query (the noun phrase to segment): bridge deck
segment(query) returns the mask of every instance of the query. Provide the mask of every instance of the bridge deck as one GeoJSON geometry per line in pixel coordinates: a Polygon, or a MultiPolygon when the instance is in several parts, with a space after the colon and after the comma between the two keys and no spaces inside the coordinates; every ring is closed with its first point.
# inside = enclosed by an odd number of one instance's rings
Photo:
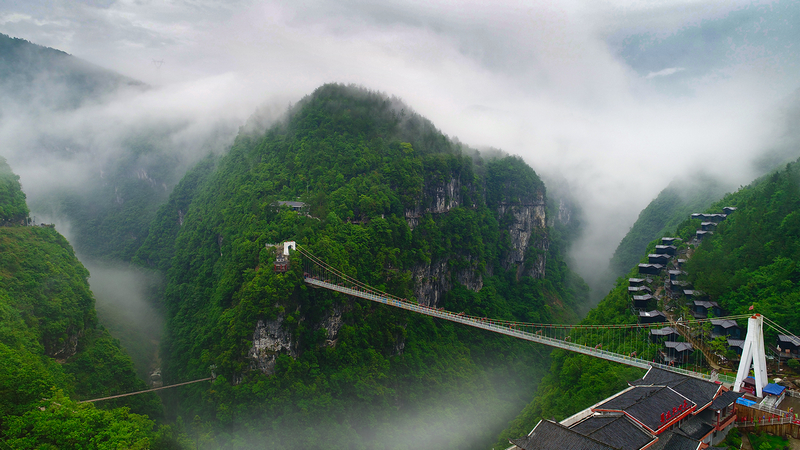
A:
{"type": "Polygon", "coordinates": [[[410,311],[510,336],[603,359],[644,369],[655,367],[709,381],[719,381],[729,386],[735,381],[733,377],[722,375],[711,375],[687,370],[645,360],[567,341],[556,339],[498,324],[487,322],[475,317],[465,316],[412,303],[381,296],[374,293],[341,286],[310,277],[305,277],[305,282],[312,285],[410,311]]]}

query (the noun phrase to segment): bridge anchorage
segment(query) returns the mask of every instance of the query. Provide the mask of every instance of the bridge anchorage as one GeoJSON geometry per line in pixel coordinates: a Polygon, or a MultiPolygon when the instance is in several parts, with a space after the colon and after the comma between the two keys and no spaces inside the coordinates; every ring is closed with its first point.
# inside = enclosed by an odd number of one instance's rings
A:
{"type": "Polygon", "coordinates": [[[304,280],[308,285],[329,290],[417,313],[541,344],[644,369],[654,367],[709,381],[724,384],[738,392],[742,390],[752,365],[755,370],[755,388],[753,393],[761,397],[768,382],[763,330],[764,321],[773,329],[783,334],[792,336],[783,328],[761,315],[737,315],[713,319],[687,320],[670,318],[670,323],[594,325],[572,325],[541,323],[529,323],[483,317],[477,317],[427,306],[377,290],[351,277],[321,260],[300,245],[290,242],[284,244],[284,253],[287,257],[290,249],[296,250],[304,258],[304,280]],[[708,343],[714,336],[711,320],[741,320],[746,318],[748,322],[747,332],[736,376],[724,372],[725,368],[719,362],[729,365],[730,359],[713,352],[708,343]],[[682,348],[697,349],[688,357],[682,354],[682,348]],[[676,342],[679,335],[689,342],[676,342]]]}

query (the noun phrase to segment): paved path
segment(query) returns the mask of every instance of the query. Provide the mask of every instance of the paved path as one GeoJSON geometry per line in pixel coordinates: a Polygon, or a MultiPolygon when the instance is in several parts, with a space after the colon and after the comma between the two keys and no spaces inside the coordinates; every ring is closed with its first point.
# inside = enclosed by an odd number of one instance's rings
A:
{"type": "Polygon", "coordinates": [[[742,443],[741,450],[753,450],[753,448],[751,444],[747,434],[744,433],[741,435],[742,439],[742,443]]]}

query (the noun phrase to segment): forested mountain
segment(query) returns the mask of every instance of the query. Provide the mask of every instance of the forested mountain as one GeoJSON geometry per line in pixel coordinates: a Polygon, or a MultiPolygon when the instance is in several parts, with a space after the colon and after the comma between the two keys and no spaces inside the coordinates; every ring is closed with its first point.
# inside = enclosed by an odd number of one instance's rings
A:
{"type": "Polygon", "coordinates": [[[713,203],[719,200],[732,187],[708,175],[698,174],[690,178],[675,180],[668,186],[644,209],[640,213],[636,221],[617,247],[610,261],[610,269],[614,278],[621,276],[629,271],[632,266],[638,263],[645,249],[650,242],[668,234],[676,229],[691,213],[705,210],[713,203]]]}
{"type": "Polygon", "coordinates": [[[71,241],[80,255],[97,260],[129,261],[160,205],[166,202],[172,189],[190,167],[203,155],[220,150],[218,142],[231,140],[236,129],[230,124],[210,124],[197,141],[186,135],[192,121],[185,117],[134,120],[135,112],[125,111],[129,106],[121,103],[154,90],[143,83],[97,66],[64,52],[0,34],[0,130],[5,131],[3,154],[19,168],[29,168],[35,179],[35,195],[29,197],[32,215],[62,224],[69,229],[71,241]]]}
{"type": "Polygon", "coordinates": [[[241,132],[227,156],[208,159],[187,175],[157,216],[134,260],[149,267],[167,269],[167,335],[162,347],[163,373],[169,382],[207,376],[212,365],[217,375],[213,389],[189,386],[176,393],[169,407],[186,421],[198,416],[188,431],[199,440],[221,448],[248,448],[256,443],[263,448],[485,448],[528,400],[540,374],[547,370],[545,351],[539,347],[305,286],[302,280],[302,261],[294,254],[288,273],[273,272],[277,248],[270,246],[290,239],[344,272],[378,288],[428,305],[475,315],[529,321],[575,320],[574,309],[585,296],[587,287],[563,263],[559,233],[546,227],[546,191],[539,177],[521,159],[509,156],[486,160],[478,152],[454,143],[395,99],[354,87],[326,84],[292,108],[284,121],[266,130],[241,132]],[[278,202],[299,200],[306,205],[296,212],[278,202]]]}
{"type": "Polygon", "coordinates": [[[8,187],[0,197],[4,212],[0,221],[14,225],[0,226],[0,442],[7,448],[99,448],[107,444],[111,448],[145,448],[170,443],[166,429],[157,433],[149,417],[158,418],[162,415],[160,401],[152,394],[100,403],[97,410],[93,404],[77,404],[77,400],[94,398],[144,388],[145,384],[136,377],[131,360],[104,328],[98,325],[94,308],[94,299],[87,283],[88,272],[77,260],[69,243],[50,226],[23,226],[18,224],[19,214],[24,213],[24,196],[14,175],[4,160],[0,159],[0,186],[8,187]],[[9,203],[15,204],[15,208],[7,208],[9,203]]]}
{"type": "MultiPolygon", "coordinates": [[[[720,213],[723,207],[731,206],[738,208],[716,227],[714,233],[703,238],[683,268],[694,288],[707,294],[709,300],[717,301],[726,313],[731,315],[755,312],[765,315],[795,334],[800,332],[800,219],[800,159],[724,197],[704,210],[691,212],[720,213]]],[[[508,437],[519,437],[529,432],[541,418],[563,419],[626,387],[626,382],[641,376],[643,371],[558,350],[553,352],[550,371],[539,387],[535,398],[495,445],[505,445],[508,437]]],[[[627,278],[620,278],[615,287],[582,323],[635,323],[636,319],[631,312],[627,278]]],[[[691,220],[688,214],[681,223],[666,234],[682,238],[685,246],[700,227],[700,219],[691,220]]],[[[643,257],[661,242],[657,240],[650,243],[642,253],[643,257]]],[[[775,342],[774,332],[767,331],[764,342],[775,342]]],[[[639,275],[635,266],[626,276],[633,277],[639,275]]]]}
{"type": "Polygon", "coordinates": [[[21,104],[35,103],[46,108],[65,109],[76,108],[88,102],[99,101],[105,96],[123,87],[146,89],[145,84],[74,57],[62,51],[37,45],[22,39],[0,34],[0,97],[7,106],[9,102],[21,104]]]}
{"type": "Polygon", "coordinates": [[[14,174],[4,158],[0,155],[0,225],[13,224],[24,224],[28,216],[29,212],[26,202],[25,194],[22,192],[18,176],[14,174]]]}

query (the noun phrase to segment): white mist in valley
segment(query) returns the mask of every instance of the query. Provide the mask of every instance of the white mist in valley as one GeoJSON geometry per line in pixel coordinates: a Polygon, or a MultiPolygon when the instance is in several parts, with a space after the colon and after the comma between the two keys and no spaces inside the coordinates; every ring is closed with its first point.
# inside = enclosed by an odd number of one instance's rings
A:
{"type": "Polygon", "coordinates": [[[164,5],[145,2],[55,2],[56,8],[40,8],[37,1],[0,6],[0,31],[61,49],[155,86],[147,91],[73,111],[39,116],[4,114],[0,126],[3,150],[32,198],[51,186],[78,184],[87,169],[114,155],[120,131],[162,124],[175,125],[164,137],[164,147],[182,155],[224,150],[245,118],[260,104],[267,101],[280,111],[325,82],[354,83],[399,97],[449,135],[475,147],[492,146],[522,157],[540,173],[565,179],[583,211],[586,231],[572,248],[574,267],[597,288],[609,257],[642,208],[674,178],[701,171],[738,187],[764,171],[764,153],[781,147],[780,160],[798,157],[797,145],[786,143],[786,109],[795,103],[800,69],[796,34],[784,17],[796,17],[800,6],[789,1],[737,2],[542,2],[528,5],[516,2],[393,2],[389,3],[308,1],[290,3],[248,0],[230,3],[203,2],[164,5]],[[88,151],[87,156],[26,161],[19,153],[32,154],[42,135],[68,136],[88,151]],[[216,127],[216,142],[208,145],[208,129],[216,127]]]}

